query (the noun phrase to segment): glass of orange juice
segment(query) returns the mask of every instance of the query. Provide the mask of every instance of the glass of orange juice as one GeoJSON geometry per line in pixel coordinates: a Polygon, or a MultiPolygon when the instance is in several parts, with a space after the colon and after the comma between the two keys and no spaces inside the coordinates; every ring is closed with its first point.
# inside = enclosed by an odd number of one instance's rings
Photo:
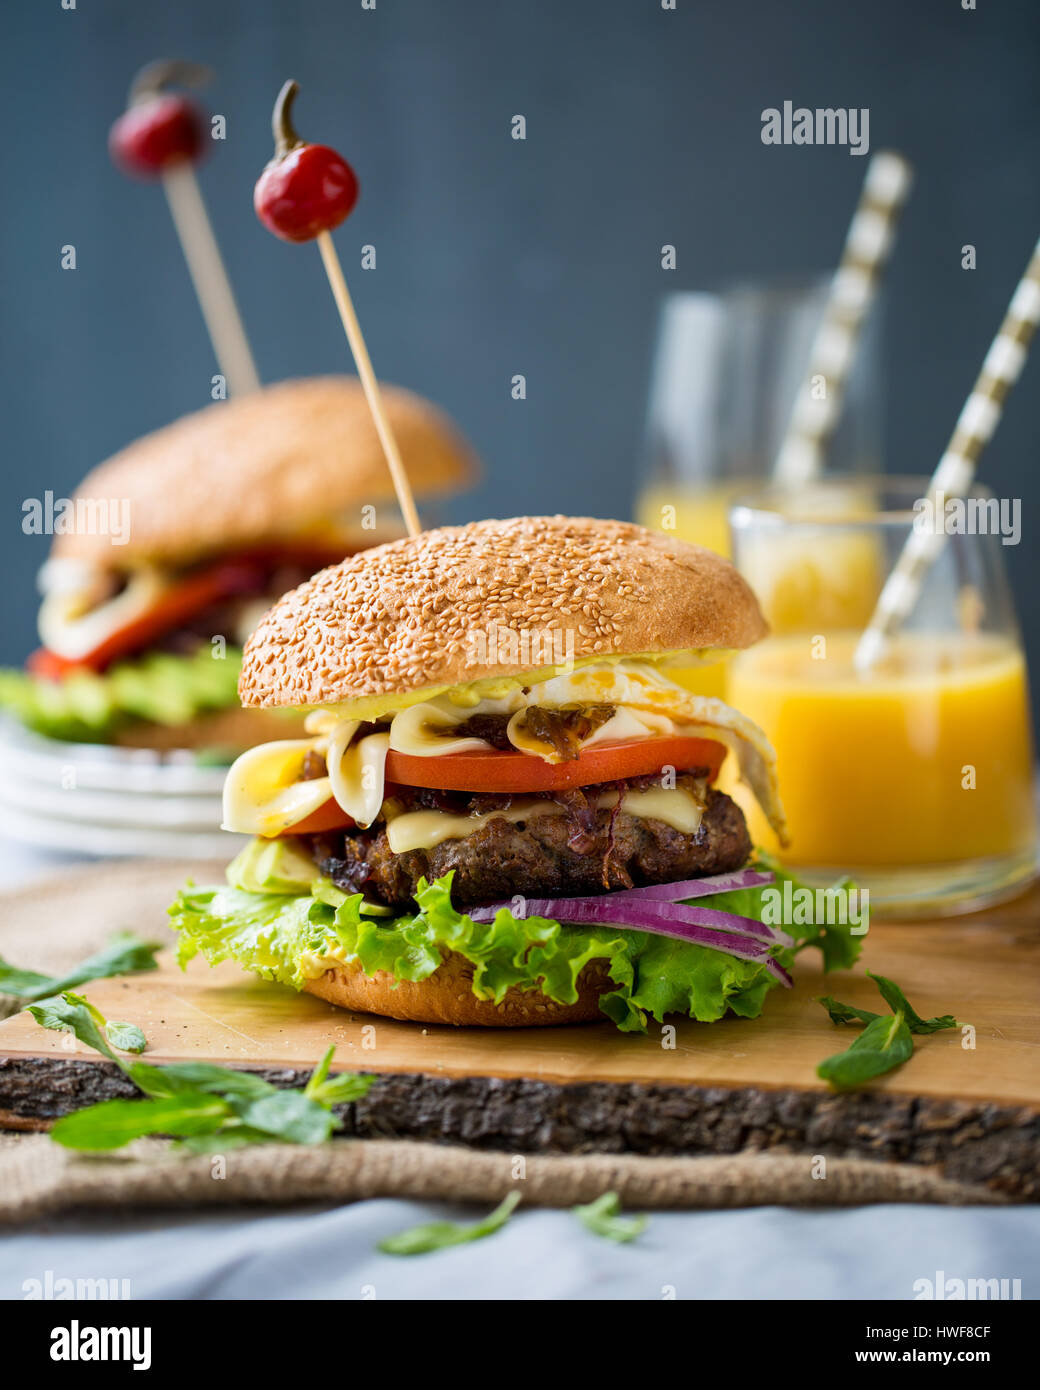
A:
{"type": "MultiPolygon", "coordinates": [[[[651,378],[636,515],[639,522],[726,555],[730,551],[728,513],[736,495],[766,481],[786,430],[797,393],[805,381],[812,344],[827,298],[830,280],[823,276],[804,282],[741,284],[711,292],[685,292],[668,295],[662,306],[651,378]]],[[[874,468],[879,454],[880,387],[879,336],[875,317],[867,324],[847,386],[841,422],[828,451],[829,467],[840,473],[874,468]]],[[[680,678],[697,693],[725,697],[726,663],[692,669],[680,678]]]]}
{"type": "MultiPolygon", "coordinates": [[[[925,478],[827,479],[793,496],[768,488],[735,502],[730,515],[735,562],[755,589],[772,628],[770,637],[730,662],[727,699],[761,726],[777,749],[781,793],[789,817],[791,842],[780,851],[782,859],[812,884],[849,871],[870,893],[871,909],[886,916],[918,916],[968,910],[1013,894],[1033,878],[1038,864],[1031,727],[1026,668],[1002,555],[1010,517],[982,487],[947,521],[945,543],[926,577],[912,616],[869,671],[858,673],[852,655],[883,584],[915,521],[915,503],[926,494],[925,478]]],[[[746,803],[757,843],[777,847],[765,821],[746,803]]]]}

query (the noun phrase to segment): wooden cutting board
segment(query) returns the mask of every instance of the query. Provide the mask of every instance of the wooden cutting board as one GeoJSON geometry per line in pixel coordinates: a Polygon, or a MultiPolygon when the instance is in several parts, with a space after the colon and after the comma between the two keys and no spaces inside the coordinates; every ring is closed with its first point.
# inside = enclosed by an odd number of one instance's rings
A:
{"type": "MultiPolygon", "coordinates": [[[[376,1072],[380,1079],[366,1100],[347,1111],[345,1133],[448,1139],[494,1148],[561,1151],[730,1152],[751,1147],[875,1157],[937,1165],[948,1175],[1027,1196],[1040,1190],[1040,891],[985,912],[940,923],[874,926],[866,940],[863,964],[898,981],[922,1015],[951,1012],[971,1029],[920,1038],[912,1062],[857,1095],[835,1095],[814,1075],[817,1062],[848,1045],[854,1032],[833,1025],[813,997],[824,992],[867,1008],[878,1008],[878,995],[861,970],[823,978],[808,954],[801,961],[794,990],[773,992],[759,1020],[729,1019],[709,1026],[676,1019],[674,1038],[652,1022],[648,1036],[621,1035],[608,1023],[566,1028],[483,1030],[418,1025],[345,1012],[309,996],[259,981],[229,963],[212,970],[199,958],[182,973],[166,952],[156,973],[92,983],[85,991],[107,1016],[139,1023],[149,1040],[150,1061],[202,1059],[256,1070],[283,1084],[298,1084],[331,1042],[337,1044],[336,1067],[376,1072]]],[[[10,896],[0,904],[0,954],[29,968],[54,968],[55,947],[47,948],[46,933],[61,938],[61,963],[78,958],[118,925],[162,937],[162,907],[185,877],[185,865],[104,865],[10,896]]],[[[0,1126],[30,1130],[93,1100],[135,1093],[116,1068],[61,1034],[47,1032],[23,1012],[0,1023],[0,1126]]]]}

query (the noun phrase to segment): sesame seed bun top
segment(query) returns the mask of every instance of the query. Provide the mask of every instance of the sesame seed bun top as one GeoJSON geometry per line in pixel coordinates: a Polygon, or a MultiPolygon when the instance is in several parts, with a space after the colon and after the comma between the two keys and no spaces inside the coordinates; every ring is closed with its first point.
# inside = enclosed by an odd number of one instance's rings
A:
{"type": "Polygon", "coordinates": [[[281,599],[262,620],[246,646],[239,692],[244,705],[277,706],[323,705],[462,684],[487,677],[519,675],[547,662],[526,660],[502,635],[563,633],[574,658],[749,646],[768,632],[753,592],[729,562],[709,551],[629,523],[557,516],[479,522],[429,531],[367,550],[323,571],[281,599]],[[481,652],[493,653],[494,659],[474,659],[481,652]]]}
{"type": "MultiPolygon", "coordinates": [[[[116,546],[108,534],[68,533],[56,535],[52,555],[121,568],[144,561],[180,565],[210,553],[227,552],[292,537],[335,522],[360,529],[362,506],[376,505],[376,532],[401,526],[390,475],[359,380],[342,376],[284,381],[252,394],[214,403],[134,442],[90,472],[76,492],[77,499],[128,499],[130,506],[130,539],[116,546]]],[[[383,385],[382,396],[415,492],[422,496],[459,489],[474,479],[477,467],[470,449],[445,414],[423,398],[398,386],[383,385]]]]}

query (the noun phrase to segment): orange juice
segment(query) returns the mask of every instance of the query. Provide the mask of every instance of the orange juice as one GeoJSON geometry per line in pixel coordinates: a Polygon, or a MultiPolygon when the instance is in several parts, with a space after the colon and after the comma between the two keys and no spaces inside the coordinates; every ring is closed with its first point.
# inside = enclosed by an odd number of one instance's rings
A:
{"type": "Polygon", "coordinates": [[[881,537],[871,530],[839,526],[820,531],[781,528],[774,534],[759,532],[754,545],[742,548],[740,571],[753,589],[774,634],[809,633],[862,629],[869,621],[886,576],[885,552],[881,537]]]}
{"type": "MultiPolygon", "coordinates": [[[[1020,649],[1010,638],[976,634],[904,634],[872,672],[860,677],[851,662],[858,634],[840,631],[824,637],[772,637],[730,662],[728,700],[762,727],[777,749],[781,794],[789,817],[792,842],[783,857],[794,865],[825,867],[954,865],[991,858],[1030,857],[1036,842],[1031,743],[1025,663],[1020,649]]],[[[753,838],[762,846],[776,843],[756,807],[747,806],[753,838]]]]}
{"type": "Polygon", "coordinates": [[[708,483],[702,488],[672,484],[660,484],[644,490],[639,497],[636,508],[636,521],[650,529],[664,531],[681,540],[707,548],[725,557],[730,558],[729,509],[740,488],[740,483],[708,483]]]}
{"type": "MultiPolygon", "coordinates": [[[[814,526],[806,519],[798,530],[759,531],[754,546],[745,547],[739,566],[757,596],[773,633],[784,634],[866,626],[886,576],[886,562],[882,540],[868,528],[814,526]]],[[[699,489],[660,485],[642,493],[637,508],[638,521],[731,558],[729,512],[734,502],[749,485],[745,482],[716,483],[699,489]]],[[[851,521],[858,515],[868,515],[872,498],[867,485],[854,477],[821,498],[807,490],[801,495],[800,514],[831,522],[836,514],[851,521]]],[[[696,694],[727,699],[727,661],[672,674],[673,678],[696,694]]]]}
{"type": "MultiPolygon", "coordinates": [[[[686,487],[661,485],[645,490],[637,501],[636,520],[651,529],[660,530],[730,558],[728,512],[740,485],[730,483],[708,485],[701,489],[686,487]]],[[[722,661],[709,665],[669,671],[669,676],[694,694],[723,699],[727,698],[726,670],[728,663],[722,661]]]]}

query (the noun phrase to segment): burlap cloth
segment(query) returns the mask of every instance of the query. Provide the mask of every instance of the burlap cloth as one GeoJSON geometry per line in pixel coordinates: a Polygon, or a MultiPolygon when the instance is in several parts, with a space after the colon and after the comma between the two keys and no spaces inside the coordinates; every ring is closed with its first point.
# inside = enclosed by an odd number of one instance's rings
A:
{"type": "Polygon", "coordinates": [[[518,1156],[409,1141],[342,1140],[311,1149],[277,1144],[228,1154],[225,1176],[215,1176],[210,1158],[171,1158],[159,1141],[141,1141],[128,1156],[101,1159],[70,1155],[41,1134],[7,1139],[0,1149],[0,1224],[25,1221],[70,1208],[178,1207],[220,1204],[350,1200],[385,1196],[477,1202],[493,1206],[512,1186],[520,1188],[525,1204],[564,1208],[616,1190],[626,1208],[734,1208],[776,1203],[811,1206],[845,1206],[872,1202],[1001,1203],[999,1196],[945,1180],[925,1168],[848,1159],[828,1159],[826,1180],[814,1179],[807,1156],[751,1155],[690,1158],[590,1155],[572,1156],[526,1155],[522,1181],[513,1177],[518,1156]]]}
{"type": "MultiPolygon", "coordinates": [[[[0,1223],[10,1224],[77,1208],[184,1207],[226,1204],[349,1200],[385,1196],[493,1203],[519,1185],[526,1204],[565,1207],[616,1190],[626,1208],[735,1208],[767,1204],[841,1206],[880,1202],[1004,1204],[1006,1197],[979,1186],[952,1181],[928,1167],[829,1156],[824,1180],[815,1176],[810,1156],[769,1153],[684,1158],[593,1154],[524,1154],[522,1180],[516,1180],[518,1155],[412,1141],[343,1139],[315,1148],[273,1145],[232,1152],[217,1166],[209,1157],[173,1156],[163,1141],[141,1141],[115,1156],[80,1156],[62,1149],[43,1134],[1,1134],[0,1139],[0,1223]]],[[[69,871],[0,898],[0,954],[22,967],[54,973],[99,947],[113,930],[126,927],[161,939],[172,890],[186,878],[211,879],[221,866],[171,863],[105,865],[69,871]]],[[[17,1006],[0,1000],[0,1015],[17,1006]]]]}

